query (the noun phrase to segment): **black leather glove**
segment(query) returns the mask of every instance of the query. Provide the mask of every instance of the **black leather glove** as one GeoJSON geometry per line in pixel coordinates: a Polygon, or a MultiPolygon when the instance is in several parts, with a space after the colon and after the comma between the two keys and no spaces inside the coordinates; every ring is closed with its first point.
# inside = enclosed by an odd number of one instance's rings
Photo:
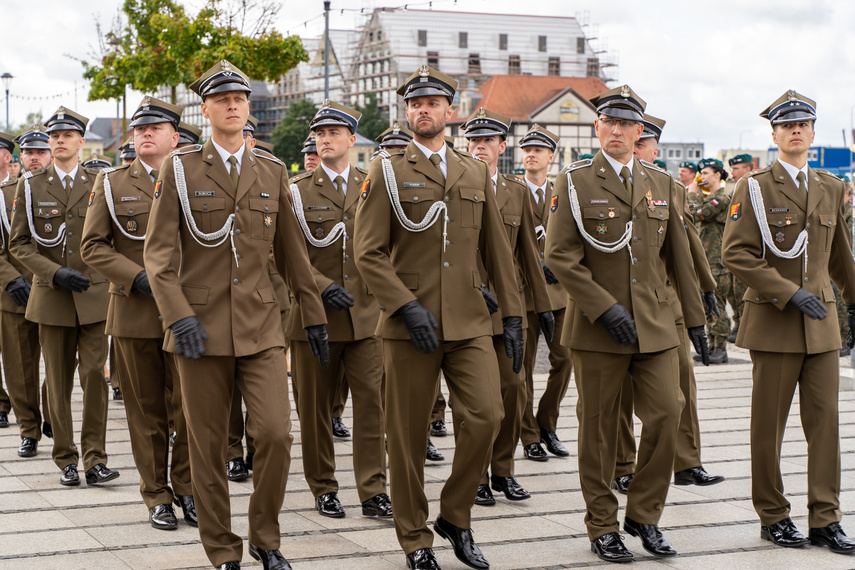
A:
{"type": "Polygon", "coordinates": [[[7,291],[18,307],[26,307],[31,288],[30,282],[24,276],[19,276],[8,283],[6,287],[7,291]]]}
{"type": "Polygon", "coordinates": [[[330,362],[330,358],[328,341],[328,337],[325,325],[314,325],[305,328],[307,339],[314,356],[318,358],[322,368],[328,368],[330,362]]]}
{"type": "Polygon", "coordinates": [[[708,340],[705,331],[705,326],[698,326],[694,327],[688,327],[687,332],[689,337],[697,354],[701,356],[704,365],[709,367],[709,353],[708,340]]]}
{"type": "Polygon", "coordinates": [[[61,267],[54,273],[54,284],[70,290],[74,292],[84,292],[90,287],[90,280],[77,271],[69,267],[61,267]]]}
{"type": "Polygon", "coordinates": [[[438,328],[438,324],[431,312],[416,300],[414,300],[404,305],[395,312],[393,316],[401,316],[417,350],[430,354],[437,350],[439,344],[434,330],[438,328]]]}
{"type": "Polygon", "coordinates": [[[596,320],[604,325],[611,336],[618,344],[625,345],[633,345],[637,340],[637,332],[633,318],[626,308],[619,303],[615,303],[596,320]]]}
{"type": "Polygon", "coordinates": [[[131,289],[131,292],[140,292],[153,300],[154,298],[147,276],[145,269],[135,276],[131,289]]]}
{"type": "Polygon", "coordinates": [[[334,282],[333,282],[322,292],[321,297],[324,302],[337,310],[345,310],[355,305],[355,298],[344,288],[334,282]]]}
{"type": "Polygon", "coordinates": [[[847,318],[849,329],[846,340],[846,346],[851,349],[855,346],[855,335],[853,335],[853,331],[855,331],[855,304],[846,304],[847,314],[847,318]]]}
{"type": "Polygon", "coordinates": [[[498,311],[499,307],[498,303],[495,297],[489,290],[486,286],[482,286],[481,291],[488,309],[489,314],[491,315],[498,311]]]}
{"type": "Polygon", "coordinates": [[[550,310],[542,313],[537,314],[541,330],[548,342],[552,341],[554,334],[555,321],[553,313],[550,310]]]}
{"type": "Polygon", "coordinates": [[[706,307],[706,315],[709,316],[714,313],[716,317],[721,317],[721,312],[718,306],[714,290],[703,292],[703,300],[706,307]]]}
{"type": "Polygon", "coordinates": [[[825,318],[827,314],[826,308],[819,298],[800,287],[787,303],[802,311],[807,316],[813,319],[820,320],[825,318]]]}
{"type": "Polygon", "coordinates": [[[179,320],[170,326],[174,334],[177,353],[193,360],[198,360],[205,351],[204,341],[209,338],[197,317],[193,316],[189,316],[179,320]]]}
{"type": "Polygon", "coordinates": [[[506,354],[508,357],[513,359],[513,372],[517,373],[522,369],[524,347],[522,321],[522,317],[502,317],[503,331],[503,337],[506,354]]]}
{"type": "Polygon", "coordinates": [[[541,261],[542,268],[547,284],[558,284],[559,282],[551,270],[548,266],[545,261],[541,261]]]}

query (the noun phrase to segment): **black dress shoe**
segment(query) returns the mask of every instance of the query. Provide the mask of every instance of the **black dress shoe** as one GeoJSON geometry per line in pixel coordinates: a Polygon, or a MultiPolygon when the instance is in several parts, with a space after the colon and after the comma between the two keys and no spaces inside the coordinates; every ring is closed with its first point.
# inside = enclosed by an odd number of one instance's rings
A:
{"type": "Polygon", "coordinates": [[[246,465],[242,457],[238,457],[226,463],[227,480],[236,482],[245,480],[250,476],[246,465]]]}
{"type": "Polygon", "coordinates": [[[842,554],[850,554],[855,553],[855,544],[844,532],[839,523],[833,523],[825,528],[809,528],[809,538],[812,545],[818,546],[827,545],[832,552],[842,554]]]}
{"type": "Polygon", "coordinates": [[[490,506],[495,505],[496,502],[491,490],[487,484],[480,484],[478,488],[474,502],[475,505],[482,506],[490,506]]]}
{"type": "Polygon", "coordinates": [[[161,504],[155,506],[150,509],[149,519],[152,527],[159,530],[176,530],[178,525],[177,520],[171,504],[161,504]]]}
{"type": "Polygon", "coordinates": [[[107,468],[103,463],[99,463],[88,470],[85,475],[87,485],[92,485],[104,483],[115,479],[120,476],[120,472],[107,468]]]}
{"type": "Polygon", "coordinates": [[[569,456],[569,452],[558,438],[556,432],[542,429],[540,431],[540,436],[541,442],[545,445],[547,450],[554,455],[562,457],[569,456]]]}
{"type": "Polygon", "coordinates": [[[442,461],[445,459],[442,453],[434,446],[430,440],[428,440],[427,443],[426,459],[430,461],[442,461]]]}
{"type": "Polygon", "coordinates": [[[625,475],[615,478],[612,484],[612,489],[616,490],[620,493],[626,495],[628,491],[628,488],[634,477],[633,473],[625,475]]]}
{"type": "Polygon", "coordinates": [[[702,466],[698,466],[680,471],[674,474],[674,481],[675,485],[693,485],[704,486],[716,484],[722,482],[725,478],[722,476],[713,476],[708,474],[702,466]]]}
{"type": "Polygon", "coordinates": [[[7,412],[0,412],[0,428],[5,428],[9,426],[8,416],[7,412]]]}
{"type": "Polygon", "coordinates": [[[245,460],[245,464],[247,468],[250,472],[253,468],[253,464],[254,456],[255,452],[247,452],[247,454],[245,460]]]}
{"type": "Polygon", "coordinates": [[[448,435],[447,427],[444,420],[438,420],[430,423],[430,435],[437,437],[443,437],[448,435]]]}
{"type": "Polygon", "coordinates": [[[761,526],[761,538],[770,541],[779,546],[794,548],[803,547],[808,543],[808,539],[798,530],[791,518],[788,517],[771,525],[765,526],[761,526]]]}
{"type": "Polygon", "coordinates": [[[537,442],[524,446],[523,450],[525,458],[533,461],[542,462],[548,461],[548,457],[545,450],[543,448],[540,443],[537,442]]]}
{"type": "Polygon", "coordinates": [[[612,532],[601,536],[591,542],[591,550],[601,559],[605,561],[618,563],[629,562],[633,560],[633,554],[627,550],[623,543],[623,539],[618,532],[612,532]]]}
{"type": "Polygon", "coordinates": [[[519,501],[529,499],[531,496],[516,480],[513,476],[507,477],[498,476],[494,474],[490,477],[492,490],[502,491],[507,499],[513,501],[519,501]]]}
{"type": "Polygon", "coordinates": [[[362,512],[364,516],[376,516],[382,518],[391,518],[393,515],[391,502],[389,497],[386,493],[381,493],[362,503],[362,512]]]}
{"type": "Polygon", "coordinates": [[[406,555],[406,565],[409,570],[441,570],[431,548],[423,548],[406,555]]]}
{"type": "Polygon", "coordinates": [[[323,516],[334,518],[341,518],[345,516],[345,512],[342,505],[339,500],[336,492],[330,492],[315,498],[316,510],[323,516]]]}
{"type": "Polygon", "coordinates": [[[80,481],[76,464],[70,464],[63,468],[60,480],[61,485],[68,486],[76,486],[80,484],[80,481]]]}
{"type": "Polygon", "coordinates": [[[236,561],[230,561],[232,562],[227,562],[217,567],[217,570],[240,570],[240,563],[236,561]]]}
{"type": "Polygon", "coordinates": [[[121,388],[115,387],[112,389],[113,393],[113,400],[116,401],[122,401],[123,399],[122,393],[120,389],[121,388]]]}
{"type": "Polygon", "coordinates": [[[332,432],[334,437],[341,438],[347,438],[352,437],[348,429],[344,424],[341,418],[333,417],[332,420],[332,432]]]}
{"type": "Polygon", "coordinates": [[[33,438],[28,437],[24,437],[18,451],[18,455],[21,457],[31,457],[36,456],[37,452],[38,442],[33,438]]]}
{"type": "Polygon", "coordinates": [[[249,555],[256,560],[261,561],[264,570],[291,570],[291,566],[278,549],[274,550],[264,550],[257,547],[250,542],[249,545],[249,555]]]}
{"type": "Polygon", "coordinates": [[[663,557],[676,555],[677,553],[662,534],[657,525],[653,524],[645,524],[634,521],[628,517],[625,517],[624,526],[624,530],[631,535],[640,538],[644,549],[655,556],[663,557]]]}
{"type": "Polygon", "coordinates": [[[53,438],[53,434],[52,429],[50,422],[46,421],[44,421],[42,427],[42,433],[45,437],[52,438],[53,438]]]}
{"type": "Polygon", "coordinates": [[[198,527],[198,521],[196,513],[194,497],[191,495],[183,496],[185,495],[174,495],[173,501],[176,506],[181,506],[183,513],[185,522],[191,526],[198,527]]]}
{"type": "Polygon", "coordinates": [[[467,566],[478,569],[489,569],[489,564],[476,544],[473,539],[471,529],[462,529],[452,524],[439,515],[436,520],[434,525],[434,529],[439,536],[448,540],[451,542],[456,557],[467,566]]]}

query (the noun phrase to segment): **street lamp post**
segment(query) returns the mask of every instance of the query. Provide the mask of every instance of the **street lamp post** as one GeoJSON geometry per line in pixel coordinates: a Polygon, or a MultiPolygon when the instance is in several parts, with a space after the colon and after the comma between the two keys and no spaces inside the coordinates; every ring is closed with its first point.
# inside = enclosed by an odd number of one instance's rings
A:
{"type": "Polygon", "coordinates": [[[4,72],[0,77],[3,82],[5,90],[6,102],[6,129],[7,133],[10,129],[9,112],[9,97],[10,85],[13,77],[9,72],[4,72]]]}

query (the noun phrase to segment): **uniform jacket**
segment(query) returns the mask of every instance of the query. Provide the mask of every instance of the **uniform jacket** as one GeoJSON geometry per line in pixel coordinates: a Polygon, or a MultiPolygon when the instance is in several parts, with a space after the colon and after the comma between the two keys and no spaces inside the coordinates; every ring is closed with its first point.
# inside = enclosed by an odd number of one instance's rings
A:
{"type": "MultiPolygon", "coordinates": [[[[0,310],[15,313],[22,314],[26,313],[26,307],[19,307],[13,300],[6,289],[10,282],[20,276],[24,276],[32,284],[34,274],[10,254],[9,249],[11,234],[4,224],[0,229],[0,291],[0,310]]],[[[7,222],[12,220],[13,206],[17,185],[17,178],[0,185],[4,202],[1,207],[5,208],[7,222]]]]}
{"type": "Polygon", "coordinates": [[[504,316],[523,316],[524,307],[520,301],[511,252],[493,192],[493,186],[486,164],[465,153],[447,149],[447,180],[411,141],[408,147],[391,153],[390,160],[396,176],[402,208],[411,221],[420,222],[435,201],[443,201],[448,208],[447,243],[443,252],[442,219],[425,231],[416,233],[404,228],[396,217],[387,193],[382,166],[382,154],[371,163],[367,182],[359,200],[354,239],[357,266],[364,280],[379,302],[381,313],[377,333],[388,339],[410,339],[405,325],[401,317],[389,318],[404,304],[416,299],[432,312],[439,325],[437,337],[448,342],[493,335],[491,319],[481,292],[482,281],[476,260],[479,255],[495,287],[495,293],[504,316]]]}
{"type": "Polygon", "coordinates": [[[144,242],[130,239],[123,234],[112,219],[107,206],[104,186],[105,176],[109,179],[116,217],[123,230],[134,237],[147,235],[155,185],[138,157],[131,164],[101,171],[97,176],[89,203],[88,214],[83,230],[83,237],[81,249],[84,261],[91,267],[105,276],[110,282],[110,298],[107,316],[106,333],[114,336],[128,338],[163,338],[163,324],[155,302],[141,292],[132,292],[133,279],[144,270],[143,255],[144,242]]]}
{"type": "Polygon", "coordinates": [[[808,191],[807,204],[799,194],[797,187],[783,166],[777,160],[772,166],[747,175],[738,181],[724,235],[723,260],[728,269],[749,288],[743,297],[746,302],[737,338],[737,345],[752,350],[816,354],[840,348],[840,335],[833,315],[836,309],[831,280],[835,282],[847,303],[855,303],[855,264],[852,257],[843,201],[844,187],[842,181],[823,171],[809,169],[807,179],[808,191]],[[763,198],[767,221],[773,242],[782,252],[791,249],[799,233],[806,228],[808,235],[808,258],[806,271],[804,256],[786,260],[777,256],[764,246],[748,190],[748,178],[754,178],[759,184],[763,198]],[[830,315],[821,320],[811,319],[787,303],[800,286],[824,301],[830,315]]]}
{"type": "MultiPolygon", "coordinates": [[[[344,222],[348,238],[344,255],[342,251],[343,237],[337,240],[327,247],[316,247],[306,240],[306,245],[318,288],[321,293],[334,282],[343,287],[356,299],[353,307],[340,311],[324,304],[328,325],[327,330],[330,341],[351,341],[364,339],[375,335],[379,314],[379,306],[363,280],[355,264],[353,248],[354,222],[362,185],[367,173],[351,165],[348,178],[346,196],[342,199],[324,169],[320,167],[309,173],[296,177],[291,181],[299,188],[302,197],[303,211],[313,238],[320,239],[329,235],[334,225],[340,222],[344,222]]],[[[297,310],[290,315],[292,339],[304,340],[300,315],[297,310]]]]}
{"type": "Polygon", "coordinates": [[[46,325],[71,327],[105,321],[109,294],[107,279],[84,263],[79,253],[88,200],[98,171],[79,166],[69,195],[65,190],[54,166],[50,165],[47,169],[25,174],[18,182],[11,223],[12,233],[10,252],[24,266],[34,273],[34,280],[25,315],[28,320],[46,325]],[[54,273],[63,265],[75,269],[90,280],[90,287],[85,292],[75,293],[53,283],[54,273]],[[55,239],[62,224],[66,223],[66,238],[53,248],[39,245],[32,239],[26,210],[25,185],[28,180],[31,188],[33,223],[37,236],[46,239],[55,239]]]}
{"type": "MultiPolygon", "coordinates": [[[[527,186],[514,177],[500,173],[497,178],[496,200],[514,258],[514,265],[516,273],[521,304],[525,306],[527,296],[533,294],[534,309],[536,313],[551,311],[551,305],[542,268],[535,234],[531,194],[527,186]]],[[[502,334],[503,330],[502,321],[503,312],[501,307],[492,315],[493,335],[502,334]]],[[[480,264],[483,282],[489,283],[488,277],[480,264]]],[[[524,317],[524,327],[526,324],[526,317],[524,317]]]]}
{"type": "Polygon", "coordinates": [[[716,274],[722,273],[725,269],[721,262],[722,237],[726,220],[728,216],[731,198],[724,185],[718,189],[709,193],[700,200],[696,200],[693,216],[698,228],[700,239],[704,247],[711,270],[716,274]]]}
{"type": "MultiPolygon", "coordinates": [[[[533,219],[535,227],[542,226],[545,232],[548,222],[550,199],[554,189],[553,182],[547,182],[544,198],[539,204],[535,204],[530,191],[526,185],[532,205],[533,219]]],[[[567,300],[567,296],[566,292],[559,283],[546,285],[550,301],[550,310],[557,311],[566,307],[567,300]]],[[[527,312],[536,312],[534,302],[531,291],[527,290],[525,292],[527,312]]],[[[545,242],[546,244],[545,235],[536,241],[540,260],[544,260],[545,242]]],[[[560,336],[560,331],[555,331],[556,337],[560,336]]]]}
{"type": "Polygon", "coordinates": [[[634,161],[632,203],[620,179],[600,150],[593,160],[571,164],[556,179],[547,234],[546,261],[574,302],[574,317],[568,319],[562,334],[562,344],[574,349],[615,353],[659,352],[679,345],[674,315],[669,305],[666,266],[671,274],[687,327],[705,325],[705,318],[680,207],[677,201],[677,185],[667,173],[634,161]],[[578,197],[584,229],[598,241],[615,242],[623,235],[627,222],[634,221],[631,243],[634,264],[626,247],[610,254],[594,249],[580,234],[570,208],[567,175],[569,169],[578,197]],[[631,346],[618,345],[597,320],[614,303],[621,303],[634,317],[639,342],[631,346]]]}
{"type": "MultiPolygon", "coordinates": [[[[167,327],[187,316],[197,316],[209,337],[205,344],[205,355],[242,357],[254,354],[272,347],[284,346],[280,309],[270,277],[268,262],[272,243],[278,272],[285,277],[292,292],[300,302],[304,326],[324,324],[325,318],[302,237],[291,204],[287,183],[287,170],[281,162],[245,149],[242,160],[238,188],[234,190],[227,168],[209,140],[205,145],[190,147],[175,152],[163,162],[156,188],[144,250],[145,265],[156,300],[167,327]],[[235,214],[233,253],[230,238],[217,247],[203,247],[191,234],[177,194],[173,156],[177,156],[184,169],[191,214],[201,232],[212,233],[222,229],[230,214],[235,214]],[[177,247],[181,250],[181,264],[176,266],[172,258],[177,247]]],[[[166,332],[164,350],[175,352],[174,337],[171,329],[166,332]]]]}

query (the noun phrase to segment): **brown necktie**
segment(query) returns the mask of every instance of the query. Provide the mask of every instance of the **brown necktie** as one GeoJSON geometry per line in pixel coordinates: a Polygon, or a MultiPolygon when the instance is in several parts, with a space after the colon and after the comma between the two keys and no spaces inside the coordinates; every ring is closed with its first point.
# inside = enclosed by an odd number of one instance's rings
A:
{"type": "Polygon", "coordinates": [[[800,195],[807,202],[807,192],[808,194],[807,187],[805,181],[805,173],[800,171],[797,175],[797,180],[799,183],[798,187],[800,195]]]}
{"type": "Polygon", "coordinates": [[[230,171],[230,177],[233,184],[234,189],[236,190],[238,186],[239,179],[239,175],[237,165],[237,158],[233,155],[227,159],[231,166],[230,171]]]}
{"type": "Polygon", "coordinates": [[[436,167],[443,181],[445,180],[445,177],[440,166],[441,162],[441,156],[437,153],[433,153],[429,158],[430,162],[436,167]]]}
{"type": "Polygon", "coordinates": [[[70,175],[66,175],[63,180],[65,189],[66,189],[67,195],[68,193],[69,195],[73,185],[73,181],[70,175]]]}
{"type": "Polygon", "coordinates": [[[344,193],[343,189],[344,179],[341,175],[335,177],[334,181],[336,188],[338,194],[340,198],[344,199],[344,193]]]}
{"type": "Polygon", "coordinates": [[[629,195],[630,199],[632,199],[632,184],[630,180],[630,172],[628,167],[624,166],[621,170],[620,174],[623,179],[623,184],[629,195]]]}
{"type": "Polygon", "coordinates": [[[159,172],[157,169],[153,169],[150,174],[151,178],[152,178],[153,182],[156,182],[159,176],[159,172]]]}

